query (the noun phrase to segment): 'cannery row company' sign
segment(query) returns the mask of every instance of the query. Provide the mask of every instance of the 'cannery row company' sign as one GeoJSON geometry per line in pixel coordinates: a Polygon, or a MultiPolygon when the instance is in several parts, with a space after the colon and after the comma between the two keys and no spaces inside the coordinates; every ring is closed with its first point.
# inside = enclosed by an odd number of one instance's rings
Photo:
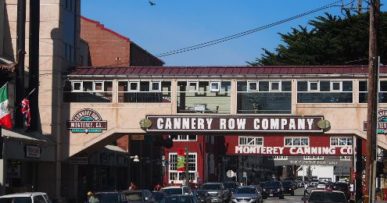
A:
{"type": "Polygon", "coordinates": [[[329,121],[324,120],[322,116],[246,116],[172,116],[165,116],[161,115],[157,116],[149,116],[140,122],[141,127],[145,129],[149,132],[322,132],[325,128],[329,127],[329,121]]]}
{"type": "Polygon", "coordinates": [[[67,128],[73,133],[101,133],[102,131],[107,129],[107,122],[106,120],[102,120],[102,118],[99,113],[92,109],[86,108],[81,110],[74,114],[71,120],[67,122],[67,128]]]}

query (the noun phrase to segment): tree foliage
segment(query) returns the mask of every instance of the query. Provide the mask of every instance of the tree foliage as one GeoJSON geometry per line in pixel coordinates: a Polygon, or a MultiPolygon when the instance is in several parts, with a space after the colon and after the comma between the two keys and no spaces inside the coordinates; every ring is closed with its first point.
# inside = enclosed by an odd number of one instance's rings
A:
{"type": "MultiPolygon", "coordinates": [[[[369,18],[368,14],[354,15],[347,11],[344,17],[335,16],[327,13],[323,16],[319,16],[308,22],[309,28],[306,26],[300,26],[291,29],[288,33],[280,34],[283,44],[278,45],[276,49],[272,52],[263,48],[264,53],[253,61],[247,63],[254,66],[265,65],[338,65],[361,64],[368,64],[369,22],[369,18]]],[[[380,14],[380,21],[379,40],[378,45],[382,63],[386,65],[387,59],[387,13],[380,14]]]]}

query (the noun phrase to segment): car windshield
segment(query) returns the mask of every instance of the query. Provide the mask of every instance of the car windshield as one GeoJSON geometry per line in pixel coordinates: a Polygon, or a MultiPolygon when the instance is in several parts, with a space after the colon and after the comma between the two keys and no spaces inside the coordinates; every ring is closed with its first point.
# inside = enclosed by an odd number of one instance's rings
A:
{"type": "Polygon", "coordinates": [[[206,184],[202,185],[201,189],[210,190],[221,190],[221,184],[206,184]]]}
{"type": "Polygon", "coordinates": [[[177,194],[181,194],[183,193],[181,188],[169,188],[165,189],[162,189],[162,191],[169,195],[177,194]]]}
{"type": "Polygon", "coordinates": [[[192,200],[192,196],[170,196],[165,198],[160,202],[165,203],[194,203],[193,198],[192,200]]]}
{"type": "Polygon", "coordinates": [[[315,191],[314,193],[313,191],[309,198],[309,202],[314,202],[329,203],[333,202],[338,203],[345,203],[347,202],[344,194],[342,193],[337,192],[315,191]]]}
{"type": "Polygon", "coordinates": [[[244,187],[240,188],[237,188],[234,193],[237,194],[252,194],[256,193],[256,189],[249,187],[244,187]]]}
{"type": "Polygon", "coordinates": [[[95,195],[96,197],[99,201],[99,203],[119,203],[118,195],[114,193],[100,193],[95,195]]]}
{"type": "Polygon", "coordinates": [[[128,201],[141,201],[142,199],[142,197],[141,192],[133,192],[129,193],[126,193],[125,195],[128,201]]]}
{"type": "Polygon", "coordinates": [[[280,187],[280,182],[276,181],[272,181],[270,182],[265,182],[263,185],[263,187],[267,188],[271,188],[280,187]]]}
{"type": "Polygon", "coordinates": [[[335,183],[334,185],[334,189],[343,190],[348,189],[348,187],[347,183],[335,183]]]}
{"type": "Polygon", "coordinates": [[[4,198],[0,199],[0,203],[32,203],[32,201],[30,197],[14,197],[12,198],[4,198]]]}
{"type": "Polygon", "coordinates": [[[228,189],[233,189],[237,187],[237,184],[235,183],[229,182],[231,183],[224,183],[224,187],[228,189]]]}

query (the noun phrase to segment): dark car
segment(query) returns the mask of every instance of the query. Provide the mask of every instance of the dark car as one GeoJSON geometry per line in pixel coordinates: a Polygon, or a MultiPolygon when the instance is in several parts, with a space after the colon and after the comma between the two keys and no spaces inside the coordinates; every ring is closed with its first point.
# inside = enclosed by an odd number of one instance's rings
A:
{"type": "Polygon", "coordinates": [[[198,201],[195,195],[172,195],[170,196],[165,196],[167,197],[162,200],[162,203],[198,203],[198,201]]]}
{"type": "Polygon", "coordinates": [[[296,189],[296,185],[293,181],[287,180],[282,182],[284,194],[291,194],[289,195],[294,196],[294,190],[296,189]]]}
{"type": "Polygon", "coordinates": [[[152,191],[152,195],[156,203],[160,203],[167,195],[166,193],[159,191],[152,191]]]}
{"type": "Polygon", "coordinates": [[[202,185],[198,191],[199,192],[200,192],[204,191],[208,193],[211,199],[211,202],[221,202],[221,203],[230,201],[231,195],[229,191],[229,190],[224,187],[223,183],[217,182],[210,182],[202,185]]]}
{"type": "Polygon", "coordinates": [[[269,197],[279,197],[280,199],[284,199],[283,188],[282,183],[279,181],[267,181],[262,184],[262,195],[264,199],[265,199],[269,197]]]}
{"type": "Polygon", "coordinates": [[[156,202],[151,191],[149,190],[144,189],[142,190],[133,190],[123,191],[122,193],[125,195],[128,202],[129,203],[154,203],[156,202]]]}
{"type": "Polygon", "coordinates": [[[231,200],[232,203],[262,203],[263,201],[261,193],[257,190],[256,186],[241,186],[237,188],[236,188],[232,195],[231,200]]]}
{"type": "Polygon", "coordinates": [[[225,188],[227,189],[231,192],[232,192],[240,185],[236,182],[232,181],[227,181],[223,183],[225,188]]]}
{"type": "Polygon", "coordinates": [[[342,191],[338,191],[332,190],[334,191],[326,190],[313,190],[310,195],[309,198],[305,199],[304,198],[304,203],[346,203],[348,202],[346,197],[344,193],[342,191]]]}
{"type": "Polygon", "coordinates": [[[344,195],[345,193],[347,199],[350,198],[350,191],[349,184],[345,182],[337,182],[333,183],[333,190],[338,190],[344,192],[344,195]]]}
{"type": "Polygon", "coordinates": [[[128,202],[124,194],[120,192],[97,192],[96,194],[95,192],[95,196],[99,201],[99,203],[126,203],[128,202]]]}

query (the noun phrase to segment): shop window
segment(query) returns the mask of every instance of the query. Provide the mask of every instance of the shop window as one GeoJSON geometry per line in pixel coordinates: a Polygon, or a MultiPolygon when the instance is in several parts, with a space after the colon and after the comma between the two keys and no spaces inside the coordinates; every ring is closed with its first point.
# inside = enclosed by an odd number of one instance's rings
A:
{"type": "Polygon", "coordinates": [[[353,141],[352,137],[331,137],[330,140],[330,145],[333,146],[352,146],[353,142],[353,141]]]}
{"type": "Polygon", "coordinates": [[[263,146],[263,137],[244,136],[240,136],[239,139],[239,145],[256,146],[263,146]]]}
{"type": "Polygon", "coordinates": [[[284,143],[285,141],[285,146],[291,147],[292,146],[309,146],[309,138],[303,137],[287,137],[286,139],[285,137],[284,143]]]}
{"type": "MultiPolygon", "coordinates": [[[[177,171],[177,153],[170,153],[169,156],[169,182],[173,181],[176,183],[182,183],[183,180],[185,180],[185,172],[181,172],[177,171]]],[[[188,166],[189,180],[196,182],[197,166],[197,154],[195,153],[189,153],[188,155],[187,164],[188,166]]]]}

